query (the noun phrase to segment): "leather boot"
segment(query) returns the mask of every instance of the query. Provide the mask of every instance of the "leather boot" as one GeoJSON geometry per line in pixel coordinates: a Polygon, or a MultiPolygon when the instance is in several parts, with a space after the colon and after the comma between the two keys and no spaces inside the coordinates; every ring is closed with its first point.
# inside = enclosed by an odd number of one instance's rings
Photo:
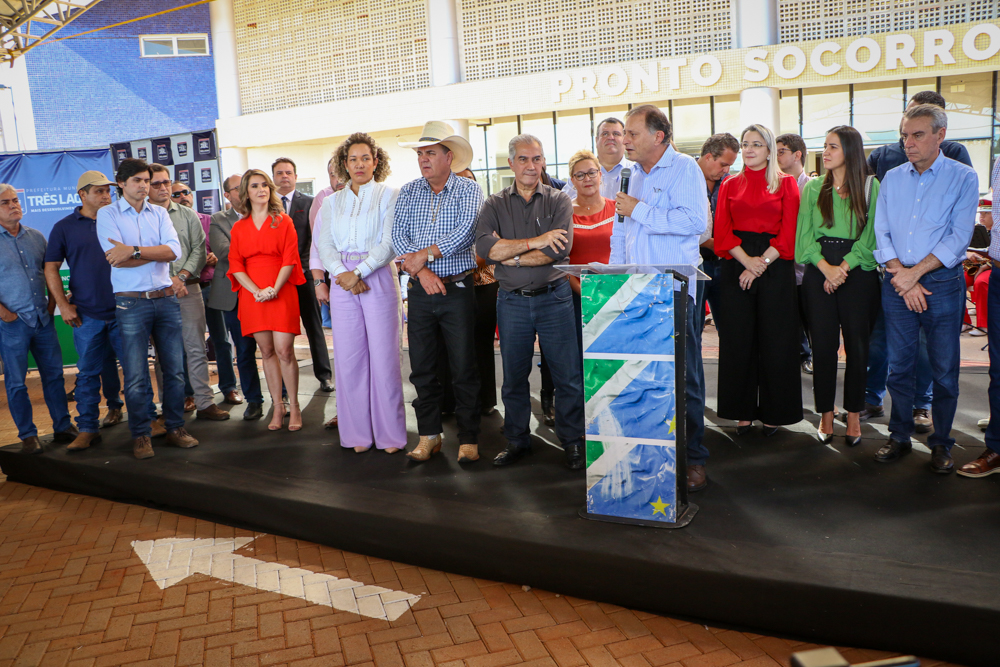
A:
{"type": "Polygon", "coordinates": [[[173,430],[168,433],[166,438],[167,443],[182,448],[191,448],[199,445],[199,441],[192,436],[182,427],[173,430]]]}
{"type": "Polygon", "coordinates": [[[100,423],[100,428],[105,428],[117,425],[123,421],[123,411],[120,409],[109,409],[107,413],[100,423]]]}
{"type": "Polygon", "coordinates": [[[154,438],[161,437],[166,435],[166,429],[163,418],[161,417],[154,420],[151,424],[151,435],[150,437],[154,438]]]}
{"type": "Polygon", "coordinates": [[[440,451],[443,437],[439,434],[432,436],[420,436],[418,445],[411,451],[407,453],[408,457],[416,461],[426,461],[434,454],[440,451]]]}
{"type": "Polygon", "coordinates": [[[457,459],[459,463],[473,462],[479,460],[478,445],[476,444],[465,444],[460,446],[459,450],[458,459],[457,459]]]}
{"type": "Polygon", "coordinates": [[[150,436],[141,436],[133,440],[133,452],[136,459],[146,459],[154,456],[154,452],[152,446],[150,436]]]}
{"type": "Polygon", "coordinates": [[[23,454],[40,454],[44,452],[37,436],[32,436],[23,440],[21,452],[23,454]]]}
{"type": "Polygon", "coordinates": [[[102,439],[99,433],[81,432],[74,441],[67,445],[67,451],[78,451],[86,449],[93,445],[101,444],[102,439]]]}

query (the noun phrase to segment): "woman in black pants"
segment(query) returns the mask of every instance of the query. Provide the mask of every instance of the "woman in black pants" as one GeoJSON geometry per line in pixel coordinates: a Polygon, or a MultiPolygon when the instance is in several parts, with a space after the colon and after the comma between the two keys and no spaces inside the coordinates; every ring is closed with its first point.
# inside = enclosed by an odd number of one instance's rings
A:
{"type": "Polygon", "coordinates": [[[751,125],[743,132],[741,145],[744,167],[742,173],[724,181],[719,192],[714,230],[716,252],[723,260],[719,280],[719,365],[718,414],[721,418],[738,420],[737,434],[749,433],[754,419],[764,422],[764,436],[774,435],[779,425],[794,424],[802,419],[798,313],[794,267],[795,228],[799,205],[799,192],[796,179],[780,172],[777,166],[775,140],[772,131],[762,125],[751,125]]]}
{"type": "Polygon", "coordinates": [[[860,133],[851,126],[839,126],[830,130],[824,143],[823,160],[827,172],[824,179],[815,179],[804,187],[798,220],[796,260],[807,266],[802,285],[809,329],[812,334],[816,412],[822,416],[817,435],[822,443],[832,441],[838,356],[842,332],[846,356],[844,407],[848,411],[846,444],[854,446],[860,442],[860,411],[864,409],[870,335],[880,308],[880,284],[873,252],[876,246],[874,220],[879,183],[869,172],[860,133]]]}

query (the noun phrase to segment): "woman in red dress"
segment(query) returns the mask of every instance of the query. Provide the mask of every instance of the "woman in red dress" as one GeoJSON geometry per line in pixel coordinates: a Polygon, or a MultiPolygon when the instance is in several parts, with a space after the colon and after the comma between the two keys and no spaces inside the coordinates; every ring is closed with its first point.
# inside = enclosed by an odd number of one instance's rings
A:
{"type": "Polygon", "coordinates": [[[285,412],[280,396],[283,382],[289,398],[289,431],[299,431],[303,424],[297,397],[299,373],[293,348],[294,337],[300,333],[300,313],[296,285],[304,283],[305,279],[299,256],[297,235],[290,217],[286,215],[271,179],[264,171],[253,169],[243,174],[238,196],[249,216],[234,223],[229,254],[230,270],[227,274],[239,296],[239,315],[243,336],[253,336],[261,352],[267,386],[273,402],[273,413],[268,429],[275,430],[281,429],[285,412]]]}

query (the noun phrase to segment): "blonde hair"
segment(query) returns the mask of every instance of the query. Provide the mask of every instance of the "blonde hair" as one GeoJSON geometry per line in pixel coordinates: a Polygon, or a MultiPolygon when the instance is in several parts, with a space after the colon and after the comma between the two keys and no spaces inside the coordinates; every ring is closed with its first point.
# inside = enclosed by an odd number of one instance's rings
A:
{"type": "Polygon", "coordinates": [[[589,160],[594,161],[600,170],[600,164],[597,157],[590,151],[586,149],[581,149],[572,155],[568,162],[568,167],[570,178],[572,178],[572,174],[577,164],[583,161],[589,160]]]}
{"type": "MultiPolygon", "coordinates": [[[[758,133],[763,139],[769,151],[765,175],[768,186],[768,192],[773,194],[780,190],[782,174],[778,166],[776,157],[777,153],[775,135],[769,128],[759,124],[753,124],[744,129],[741,135],[741,142],[747,133],[752,132],[758,133]]],[[[743,172],[747,168],[744,161],[743,172]]]]}
{"type": "Polygon", "coordinates": [[[276,188],[270,176],[265,172],[259,169],[250,169],[243,174],[239,187],[238,198],[248,217],[251,215],[253,210],[249,195],[249,183],[251,178],[255,176],[259,176],[263,177],[270,191],[270,199],[268,205],[268,213],[272,216],[271,227],[276,228],[281,215],[285,213],[285,209],[280,200],[277,193],[276,188]]]}

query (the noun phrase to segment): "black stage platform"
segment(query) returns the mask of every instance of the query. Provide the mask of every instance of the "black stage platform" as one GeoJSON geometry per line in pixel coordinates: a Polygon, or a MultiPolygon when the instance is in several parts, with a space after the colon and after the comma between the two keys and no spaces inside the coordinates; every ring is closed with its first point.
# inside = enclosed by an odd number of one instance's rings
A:
{"type": "MultiPolygon", "coordinates": [[[[447,420],[445,453],[422,465],[374,450],[362,455],[338,447],[336,432],[321,430],[322,419],[335,411],[331,398],[318,392],[309,367],[302,367],[305,431],[269,433],[265,422],[243,422],[239,406],[230,422],[191,422],[188,428],[203,444],[194,450],[173,449],[157,440],[154,460],[135,461],[125,425],[104,431],[105,444],[74,455],[49,445],[44,456],[22,457],[16,445],[0,449],[0,466],[10,480],[121,500],[141,502],[372,555],[452,572],[541,588],[645,610],[827,643],[900,651],[972,665],[1000,665],[1000,476],[977,480],[931,474],[928,453],[916,450],[896,464],[877,464],[871,457],[885,434],[885,418],[864,427],[865,441],[856,449],[847,448],[840,436],[828,447],[811,436],[816,417],[766,440],[759,435],[734,440],[734,428],[714,426],[711,411],[706,442],[712,453],[709,488],[693,497],[702,510],[687,529],[670,531],[582,520],[576,513],[584,505],[584,475],[566,469],[550,428],[537,427],[536,454],[507,469],[494,469],[489,461],[503,446],[500,415],[484,418],[480,461],[462,470],[455,460],[454,420],[447,420]]],[[[987,414],[985,369],[963,373],[955,459],[960,465],[977,456],[982,444],[975,420],[987,414]]],[[[714,405],[715,364],[707,364],[710,407],[714,405]]],[[[805,404],[812,406],[810,382],[804,377],[805,404]]],[[[408,408],[411,446],[416,440],[412,411],[408,408]]]]}

